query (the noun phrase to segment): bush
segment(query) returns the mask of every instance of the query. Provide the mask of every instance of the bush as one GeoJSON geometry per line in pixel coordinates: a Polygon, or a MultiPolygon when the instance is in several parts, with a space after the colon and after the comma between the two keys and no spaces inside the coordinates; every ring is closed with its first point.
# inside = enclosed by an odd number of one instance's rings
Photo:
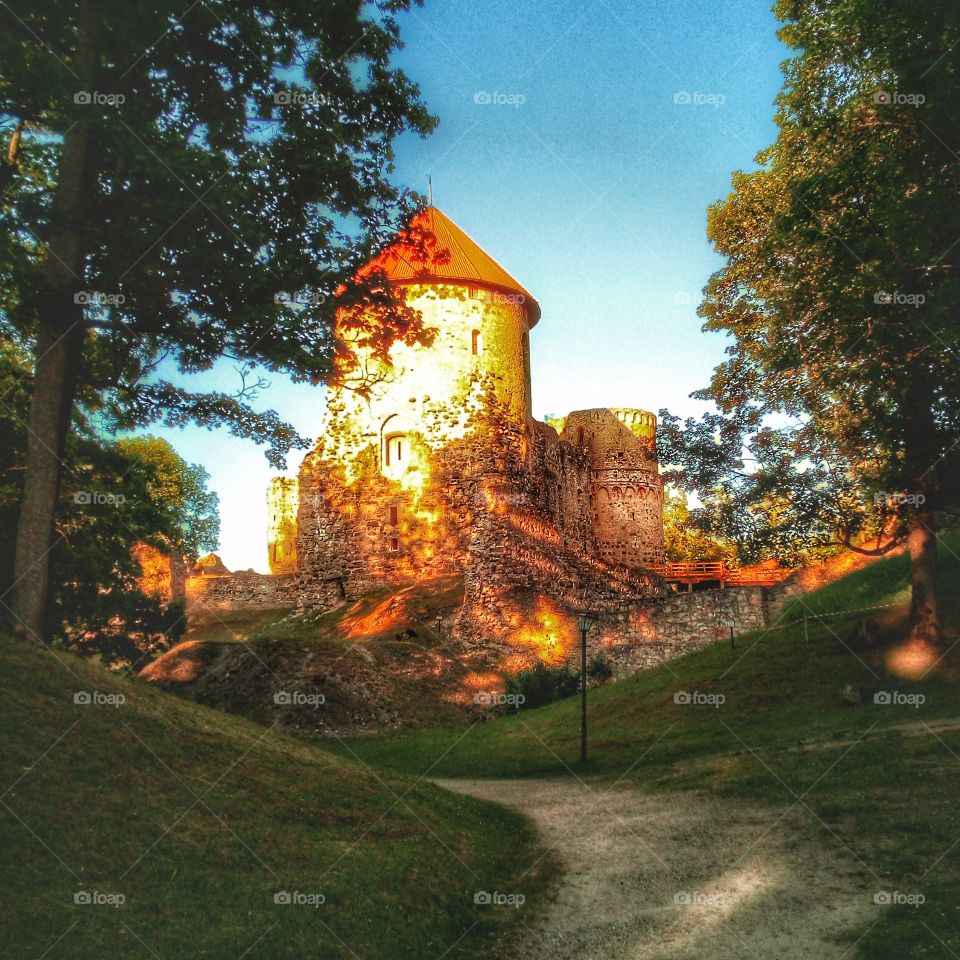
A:
{"type": "Polygon", "coordinates": [[[549,667],[541,662],[532,668],[521,671],[506,678],[506,693],[522,697],[519,703],[519,709],[532,709],[575,694],[579,685],[579,673],[571,671],[568,667],[549,667]]]}
{"type": "Polygon", "coordinates": [[[597,654],[588,662],[587,669],[587,675],[589,679],[594,681],[601,686],[613,677],[613,669],[608,661],[602,655],[597,654]]]}

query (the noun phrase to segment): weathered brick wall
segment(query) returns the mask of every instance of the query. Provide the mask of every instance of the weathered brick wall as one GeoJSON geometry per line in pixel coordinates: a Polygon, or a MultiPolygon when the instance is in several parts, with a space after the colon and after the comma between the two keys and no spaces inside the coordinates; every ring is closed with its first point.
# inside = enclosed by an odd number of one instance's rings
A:
{"type": "Polygon", "coordinates": [[[243,609],[248,608],[284,608],[293,609],[297,607],[299,594],[297,574],[285,574],[267,575],[250,572],[239,572],[230,574],[191,576],[186,581],[187,610],[202,608],[243,609]]]}
{"type": "MultiPolygon", "coordinates": [[[[600,656],[612,666],[618,678],[716,642],[730,642],[729,620],[735,620],[734,636],[770,625],[772,591],[761,586],[665,595],[658,598],[630,596],[627,588],[618,601],[608,589],[592,595],[591,603],[598,617],[588,633],[588,657],[600,656]]],[[[525,595],[519,591],[507,596],[493,592],[473,622],[487,627],[486,633],[474,633],[473,640],[516,653],[528,665],[538,658],[554,663],[568,662],[573,669],[579,669],[580,651],[575,607],[565,604],[562,592],[556,601],[544,598],[542,588],[525,595]],[[498,620],[510,629],[500,630],[498,620]]]]}
{"type": "Polygon", "coordinates": [[[562,439],[587,451],[591,467],[591,494],[593,533],[598,554],[609,562],[637,567],[662,563],[664,558],[663,511],[663,489],[655,453],[656,416],[643,410],[622,408],[600,408],[573,412],[563,420],[562,439]]]}

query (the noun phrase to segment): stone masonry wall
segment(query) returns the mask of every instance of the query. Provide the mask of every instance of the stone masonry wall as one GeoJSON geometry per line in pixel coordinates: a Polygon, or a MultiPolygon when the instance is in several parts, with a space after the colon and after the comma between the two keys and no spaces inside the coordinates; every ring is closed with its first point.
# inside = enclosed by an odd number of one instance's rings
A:
{"type": "Polygon", "coordinates": [[[188,577],[186,585],[187,610],[219,608],[228,609],[261,608],[294,609],[298,604],[297,574],[281,574],[267,575],[250,572],[240,572],[224,575],[204,575],[188,577]]]}

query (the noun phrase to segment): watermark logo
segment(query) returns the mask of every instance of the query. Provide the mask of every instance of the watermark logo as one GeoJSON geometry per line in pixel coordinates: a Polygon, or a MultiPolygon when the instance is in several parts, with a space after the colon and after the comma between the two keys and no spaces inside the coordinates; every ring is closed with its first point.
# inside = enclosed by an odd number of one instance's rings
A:
{"type": "Polygon", "coordinates": [[[519,305],[525,304],[527,299],[526,296],[520,293],[510,293],[494,292],[492,296],[492,302],[497,303],[519,305]]]}
{"type": "Polygon", "coordinates": [[[926,503],[926,496],[922,493],[892,493],[884,491],[880,491],[874,495],[874,505],[882,507],[898,507],[902,506],[919,507],[926,503]]]}
{"type": "Polygon", "coordinates": [[[110,94],[97,91],[80,91],[73,94],[73,102],[78,105],[110,106],[111,107],[124,105],[126,98],[124,94],[110,94]]]}
{"type": "Polygon", "coordinates": [[[276,891],[273,896],[273,901],[275,905],[311,906],[315,909],[323,905],[326,901],[325,895],[319,892],[285,891],[276,891]]]}
{"type": "Polygon", "coordinates": [[[526,102],[526,95],[522,93],[505,93],[497,91],[491,92],[484,90],[474,92],[473,99],[474,104],[480,105],[510,106],[517,109],[526,102]]]}
{"type": "Polygon", "coordinates": [[[75,705],[109,706],[118,708],[126,702],[126,696],[121,693],[107,693],[95,690],[93,691],[76,691],[73,697],[73,701],[75,705]]]}
{"type": "Polygon", "coordinates": [[[926,698],[924,694],[907,694],[900,691],[879,691],[874,694],[873,701],[875,705],[909,706],[916,709],[925,704],[926,698]]]}
{"type": "Polygon", "coordinates": [[[718,906],[722,904],[724,900],[723,894],[717,893],[710,894],[699,892],[680,891],[674,894],[673,900],[675,905],[680,906],[718,906]]]}
{"type": "Polygon", "coordinates": [[[327,300],[327,295],[318,291],[306,292],[299,293],[279,292],[274,295],[274,303],[280,305],[318,306],[324,304],[327,300]]]}
{"type": "Polygon", "coordinates": [[[526,899],[524,895],[520,894],[512,894],[502,893],[498,891],[477,891],[474,895],[473,901],[475,905],[486,906],[511,906],[517,909],[524,904],[526,899]]]}
{"type": "Polygon", "coordinates": [[[275,705],[290,706],[303,706],[316,707],[325,704],[325,694],[305,693],[301,691],[279,691],[274,693],[273,700],[275,705]]]}
{"type": "Polygon", "coordinates": [[[85,306],[118,306],[123,305],[126,301],[126,297],[120,293],[115,293],[109,294],[93,291],[79,291],[74,294],[73,300],[75,304],[85,306]]]}
{"type": "Polygon", "coordinates": [[[308,104],[317,105],[322,102],[322,98],[316,91],[300,90],[295,89],[293,90],[285,90],[275,91],[273,95],[273,100],[276,105],[291,105],[300,106],[308,104]]]}
{"type": "Polygon", "coordinates": [[[906,94],[896,91],[879,91],[874,94],[873,101],[875,105],[888,106],[918,106],[926,103],[926,97],[922,94],[906,94]]]}
{"type": "Polygon", "coordinates": [[[910,306],[916,309],[925,303],[926,299],[925,295],[921,294],[909,294],[896,291],[893,292],[880,290],[874,293],[873,300],[876,305],[910,306]]]}
{"type": "Polygon", "coordinates": [[[486,706],[506,706],[518,708],[527,701],[524,694],[509,694],[497,692],[480,691],[474,694],[474,703],[486,706]]]}
{"type": "Polygon", "coordinates": [[[673,104],[678,105],[705,106],[713,106],[716,110],[726,102],[726,98],[723,94],[698,91],[691,92],[687,91],[676,91],[673,96],[673,104]]]}
{"type": "Polygon", "coordinates": [[[710,694],[697,691],[679,691],[674,694],[673,698],[674,704],[681,705],[711,706],[717,709],[726,702],[726,697],[722,694],[710,694]]]}
{"type": "Polygon", "coordinates": [[[919,893],[909,894],[898,891],[879,891],[873,894],[873,903],[880,906],[911,906],[915,908],[923,905],[926,901],[925,895],[919,893]]]}
{"type": "Polygon", "coordinates": [[[78,491],[74,493],[74,503],[83,506],[111,506],[118,507],[123,505],[126,501],[126,497],[122,494],[106,493],[102,491],[78,491]]]}
{"type": "Polygon", "coordinates": [[[84,891],[76,891],[73,896],[73,903],[76,905],[89,906],[107,906],[115,908],[119,908],[125,903],[126,899],[125,895],[121,893],[108,893],[100,891],[84,891]]]}

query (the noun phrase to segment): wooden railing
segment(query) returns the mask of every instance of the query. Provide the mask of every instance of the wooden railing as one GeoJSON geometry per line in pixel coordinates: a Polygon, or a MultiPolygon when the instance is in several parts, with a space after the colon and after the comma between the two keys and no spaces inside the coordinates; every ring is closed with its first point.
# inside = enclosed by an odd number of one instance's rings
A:
{"type": "Polygon", "coordinates": [[[670,562],[649,567],[668,581],[689,584],[708,582],[717,582],[724,586],[769,586],[777,584],[787,578],[794,571],[770,564],[765,564],[749,567],[729,567],[724,560],[711,561],[670,562]]]}

